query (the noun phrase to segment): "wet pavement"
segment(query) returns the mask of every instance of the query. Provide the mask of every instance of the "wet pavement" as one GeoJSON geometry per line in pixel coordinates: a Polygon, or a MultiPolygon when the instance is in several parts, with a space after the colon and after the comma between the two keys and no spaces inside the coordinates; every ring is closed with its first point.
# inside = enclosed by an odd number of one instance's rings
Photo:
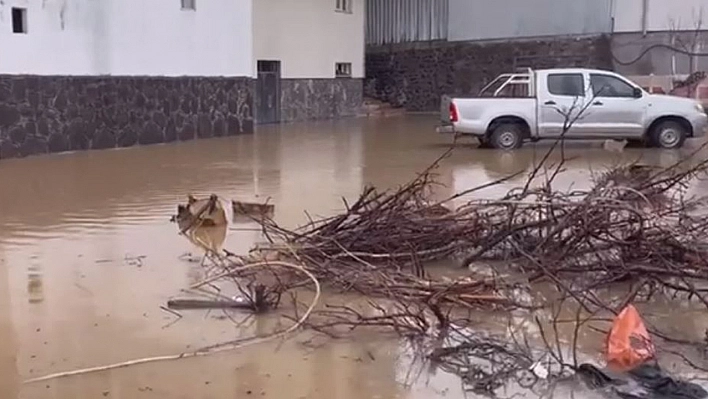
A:
{"type": "MultiPolygon", "coordinates": [[[[205,357],[149,364],[22,386],[22,380],[51,373],[124,361],[129,359],[177,353],[244,335],[267,332],[271,326],[267,320],[256,320],[240,329],[216,312],[184,312],[180,321],[159,307],[204,274],[198,265],[179,258],[195,248],[178,234],[169,217],[188,193],[249,201],[270,199],[276,205],[275,220],[289,228],[307,221],[306,211],[313,216],[328,215],[342,209],[341,198],[354,199],[366,183],[388,188],[408,181],[446,150],[452,137],[435,133],[435,117],[420,115],[385,119],[366,119],[261,127],[255,135],[129,149],[66,154],[0,161],[0,386],[0,398],[214,398],[231,397],[304,398],[462,398],[458,379],[440,372],[411,381],[409,361],[396,341],[363,335],[347,341],[313,341],[304,333],[292,339],[205,357]]],[[[512,154],[477,148],[473,140],[463,138],[450,158],[438,169],[439,180],[447,186],[435,194],[445,196],[530,167],[544,155],[549,144],[528,145],[512,154]]],[[[621,161],[638,161],[666,166],[686,156],[700,144],[689,141],[683,150],[671,151],[634,148],[618,152],[604,150],[601,142],[570,143],[566,149],[566,172],[557,180],[560,186],[587,188],[592,174],[621,161]]],[[[263,237],[248,224],[230,224],[224,247],[241,254],[263,237]]],[[[475,195],[493,197],[524,181],[521,175],[504,186],[485,190],[475,195]]],[[[682,332],[700,335],[708,324],[695,319],[682,332]]]]}

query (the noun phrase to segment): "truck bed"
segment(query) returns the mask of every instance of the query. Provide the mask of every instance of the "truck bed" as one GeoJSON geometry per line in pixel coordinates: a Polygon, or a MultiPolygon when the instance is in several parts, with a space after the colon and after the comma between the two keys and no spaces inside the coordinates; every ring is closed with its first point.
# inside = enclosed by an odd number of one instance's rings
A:
{"type": "MultiPolygon", "coordinates": [[[[502,114],[508,116],[513,116],[525,120],[531,128],[533,134],[535,133],[536,121],[536,112],[537,102],[536,98],[524,98],[476,97],[472,96],[462,97],[455,96],[454,101],[460,118],[458,125],[457,132],[463,134],[469,134],[477,136],[483,136],[494,115],[502,114]]],[[[451,124],[450,117],[449,108],[452,98],[448,96],[442,100],[443,106],[441,110],[441,124],[442,128],[437,130],[440,132],[447,132],[451,124]]]]}

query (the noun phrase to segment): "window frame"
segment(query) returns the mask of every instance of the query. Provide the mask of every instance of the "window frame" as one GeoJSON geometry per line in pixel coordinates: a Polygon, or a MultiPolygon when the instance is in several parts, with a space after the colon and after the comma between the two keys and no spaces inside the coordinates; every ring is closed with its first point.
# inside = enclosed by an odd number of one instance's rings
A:
{"type": "Polygon", "coordinates": [[[586,80],[585,75],[581,72],[553,72],[546,75],[546,89],[549,94],[553,96],[566,97],[585,97],[586,89],[586,80]],[[551,89],[551,78],[557,76],[571,76],[580,78],[581,85],[580,90],[580,94],[562,94],[554,93],[551,89]]]}
{"type": "Polygon", "coordinates": [[[196,1],[198,0],[180,0],[181,6],[181,10],[184,11],[196,11],[196,1]]]}
{"type": "Polygon", "coordinates": [[[527,74],[502,74],[495,79],[480,90],[478,94],[479,97],[490,98],[526,98],[533,97],[532,80],[531,75],[527,74]],[[513,87],[523,87],[522,91],[526,91],[526,96],[511,96],[503,95],[506,89],[513,87]]]}
{"type": "Polygon", "coordinates": [[[608,74],[596,73],[589,73],[589,83],[592,90],[593,96],[597,98],[629,98],[633,99],[636,98],[634,94],[636,87],[631,84],[623,79],[613,75],[608,74]],[[595,92],[595,88],[593,84],[593,77],[600,77],[611,80],[613,79],[622,83],[629,87],[631,89],[628,95],[622,95],[618,96],[610,95],[601,95],[595,92]]]}
{"type": "Polygon", "coordinates": [[[335,12],[350,14],[352,13],[352,2],[355,0],[335,0],[335,12]]]}
{"type": "Polygon", "coordinates": [[[352,76],[352,63],[350,62],[335,62],[335,78],[351,78],[352,76]],[[342,74],[339,73],[340,68],[340,65],[345,67],[346,71],[346,73],[342,74]]]}
{"type": "Polygon", "coordinates": [[[28,9],[25,7],[11,7],[11,18],[12,34],[28,34],[28,9]],[[18,12],[20,19],[19,24],[20,30],[16,30],[17,25],[16,24],[15,17],[18,12]]]}

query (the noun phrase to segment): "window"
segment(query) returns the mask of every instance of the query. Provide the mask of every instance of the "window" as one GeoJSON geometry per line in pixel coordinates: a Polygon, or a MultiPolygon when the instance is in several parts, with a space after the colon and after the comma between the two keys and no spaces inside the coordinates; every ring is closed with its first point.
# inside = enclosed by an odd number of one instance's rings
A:
{"type": "Polygon", "coordinates": [[[579,73],[575,74],[549,74],[547,80],[548,92],[554,95],[563,96],[583,97],[585,92],[584,88],[583,75],[579,73]]]}
{"type": "Polygon", "coordinates": [[[498,97],[511,98],[525,98],[529,97],[529,84],[526,82],[515,82],[512,80],[499,92],[498,97]]]}
{"type": "Polygon", "coordinates": [[[351,13],[352,11],[352,4],[351,4],[353,0],[336,0],[336,11],[340,12],[351,13]]]}
{"type": "Polygon", "coordinates": [[[12,22],[13,33],[27,34],[27,9],[23,8],[14,8],[14,6],[11,10],[12,22]]]}
{"type": "Polygon", "coordinates": [[[196,0],[181,0],[181,9],[184,10],[196,10],[196,0]]]}
{"type": "Polygon", "coordinates": [[[257,71],[260,72],[264,72],[279,73],[280,69],[280,61],[261,60],[257,60],[257,71]]]}
{"type": "Polygon", "coordinates": [[[484,87],[479,93],[479,97],[494,97],[517,98],[522,98],[529,97],[529,90],[530,80],[528,75],[511,75],[505,74],[500,76],[491,83],[484,87]]]}
{"type": "Polygon", "coordinates": [[[351,77],[351,63],[336,63],[335,68],[335,76],[338,77],[351,77]]]}
{"type": "Polygon", "coordinates": [[[480,91],[479,96],[482,97],[494,97],[497,90],[498,90],[509,80],[502,75],[497,78],[480,91]]]}
{"type": "Polygon", "coordinates": [[[598,74],[590,74],[590,80],[593,91],[593,94],[597,97],[609,97],[634,98],[634,87],[614,76],[598,74]]]}

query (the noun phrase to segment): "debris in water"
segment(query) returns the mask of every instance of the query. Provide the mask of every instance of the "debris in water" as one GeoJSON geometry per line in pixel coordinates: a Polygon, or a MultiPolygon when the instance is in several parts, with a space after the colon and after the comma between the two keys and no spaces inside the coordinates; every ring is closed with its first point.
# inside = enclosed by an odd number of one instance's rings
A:
{"type": "Polygon", "coordinates": [[[608,336],[607,345],[606,361],[609,368],[619,371],[625,371],[633,369],[642,364],[655,358],[656,354],[656,350],[636,308],[630,304],[621,311],[616,317],[613,323],[612,328],[608,336]]]}
{"type": "MultiPolygon", "coordinates": [[[[210,268],[212,275],[197,287],[217,281],[236,285],[247,305],[255,309],[252,288],[259,285],[275,299],[288,291],[294,294],[304,281],[301,273],[276,266],[278,262],[294,262],[333,289],[359,293],[370,300],[361,307],[330,304],[313,312],[301,325],[335,337],[363,327],[393,330],[404,337],[447,338],[421,351],[446,369],[459,375],[476,392],[493,392],[510,380],[552,380],[578,369],[576,336],[583,325],[597,312],[625,308],[629,302],[667,293],[701,301],[708,307],[707,291],[695,287],[696,282],[708,283],[708,217],[693,212],[703,204],[701,199],[686,196],[686,188],[695,176],[708,170],[708,161],[683,160],[664,169],[630,164],[608,170],[589,190],[566,192],[553,189],[553,181],[562,168],[562,162],[538,185],[540,165],[531,173],[526,183],[498,199],[469,201],[453,209],[449,203],[481,188],[473,188],[441,201],[430,201],[430,194],[435,184],[434,171],[448,152],[423,173],[396,190],[381,192],[370,186],[340,214],[316,220],[292,231],[276,224],[271,218],[258,220],[269,242],[247,256],[214,254],[210,268]],[[536,317],[542,343],[525,331],[513,339],[469,333],[460,336],[459,331],[470,327],[471,320],[464,313],[479,310],[512,310],[529,311],[549,306],[533,300],[531,284],[543,281],[553,283],[561,294],[561,303],[574,302],[578,307],[571,364],[565,359],[557,330],[552,340],[536,317]],[[465,253],[465,264],[486,260],[492,272],[484,276],[474,272],[459,278],[430,276],[428,262],[465,253]],[[606,302],[597,290],[626,282],[634,283],[625,297],[606,302]],[[264,283],[264,275],[270,275],[270,283],[264,283]],[[581,321],[580,312],[591,315],[581,321]]],[[[623,356],[626,351],[614,344],[615,361],[628,366],[623,356]]],[[[629,306],[618,319],[632,321],[633,307],[629,306]]],[[[615,331],[615,338],[624,330],[639,331],[633,322],[615,331]]],[[[299,320],[297,301],[293,300],[295,315],[289,318],[299,320]]],[[[556,314],[550,326],[556,331],[558,322],[556,314]]],[[[502,178],[483,187],[505,182],[502,178]]],[[[276,299],[267,309],[278,307],[276,299]]]]}
{"type": "Polygon", "coordinates": [[[172,216],[171,221],[176,222],[180,228],[180,232],[184,233],[196,227],[205,227],[224,226],[228,224],[226,214],[219,198],[214,193],[207,198],[198,199],[191,195],[188,195],[188,199],[186,205],[181,204],[177,206],[177,214],[172,216]]]}
{"type": "Polygon", "coordinates": [[[232,210],[235,217],[240,216],[244,216],[261,219],[264,218],[272,219],[274,216],[275,208],[275,204],[249,202],[232,200],[232,210]]]}

